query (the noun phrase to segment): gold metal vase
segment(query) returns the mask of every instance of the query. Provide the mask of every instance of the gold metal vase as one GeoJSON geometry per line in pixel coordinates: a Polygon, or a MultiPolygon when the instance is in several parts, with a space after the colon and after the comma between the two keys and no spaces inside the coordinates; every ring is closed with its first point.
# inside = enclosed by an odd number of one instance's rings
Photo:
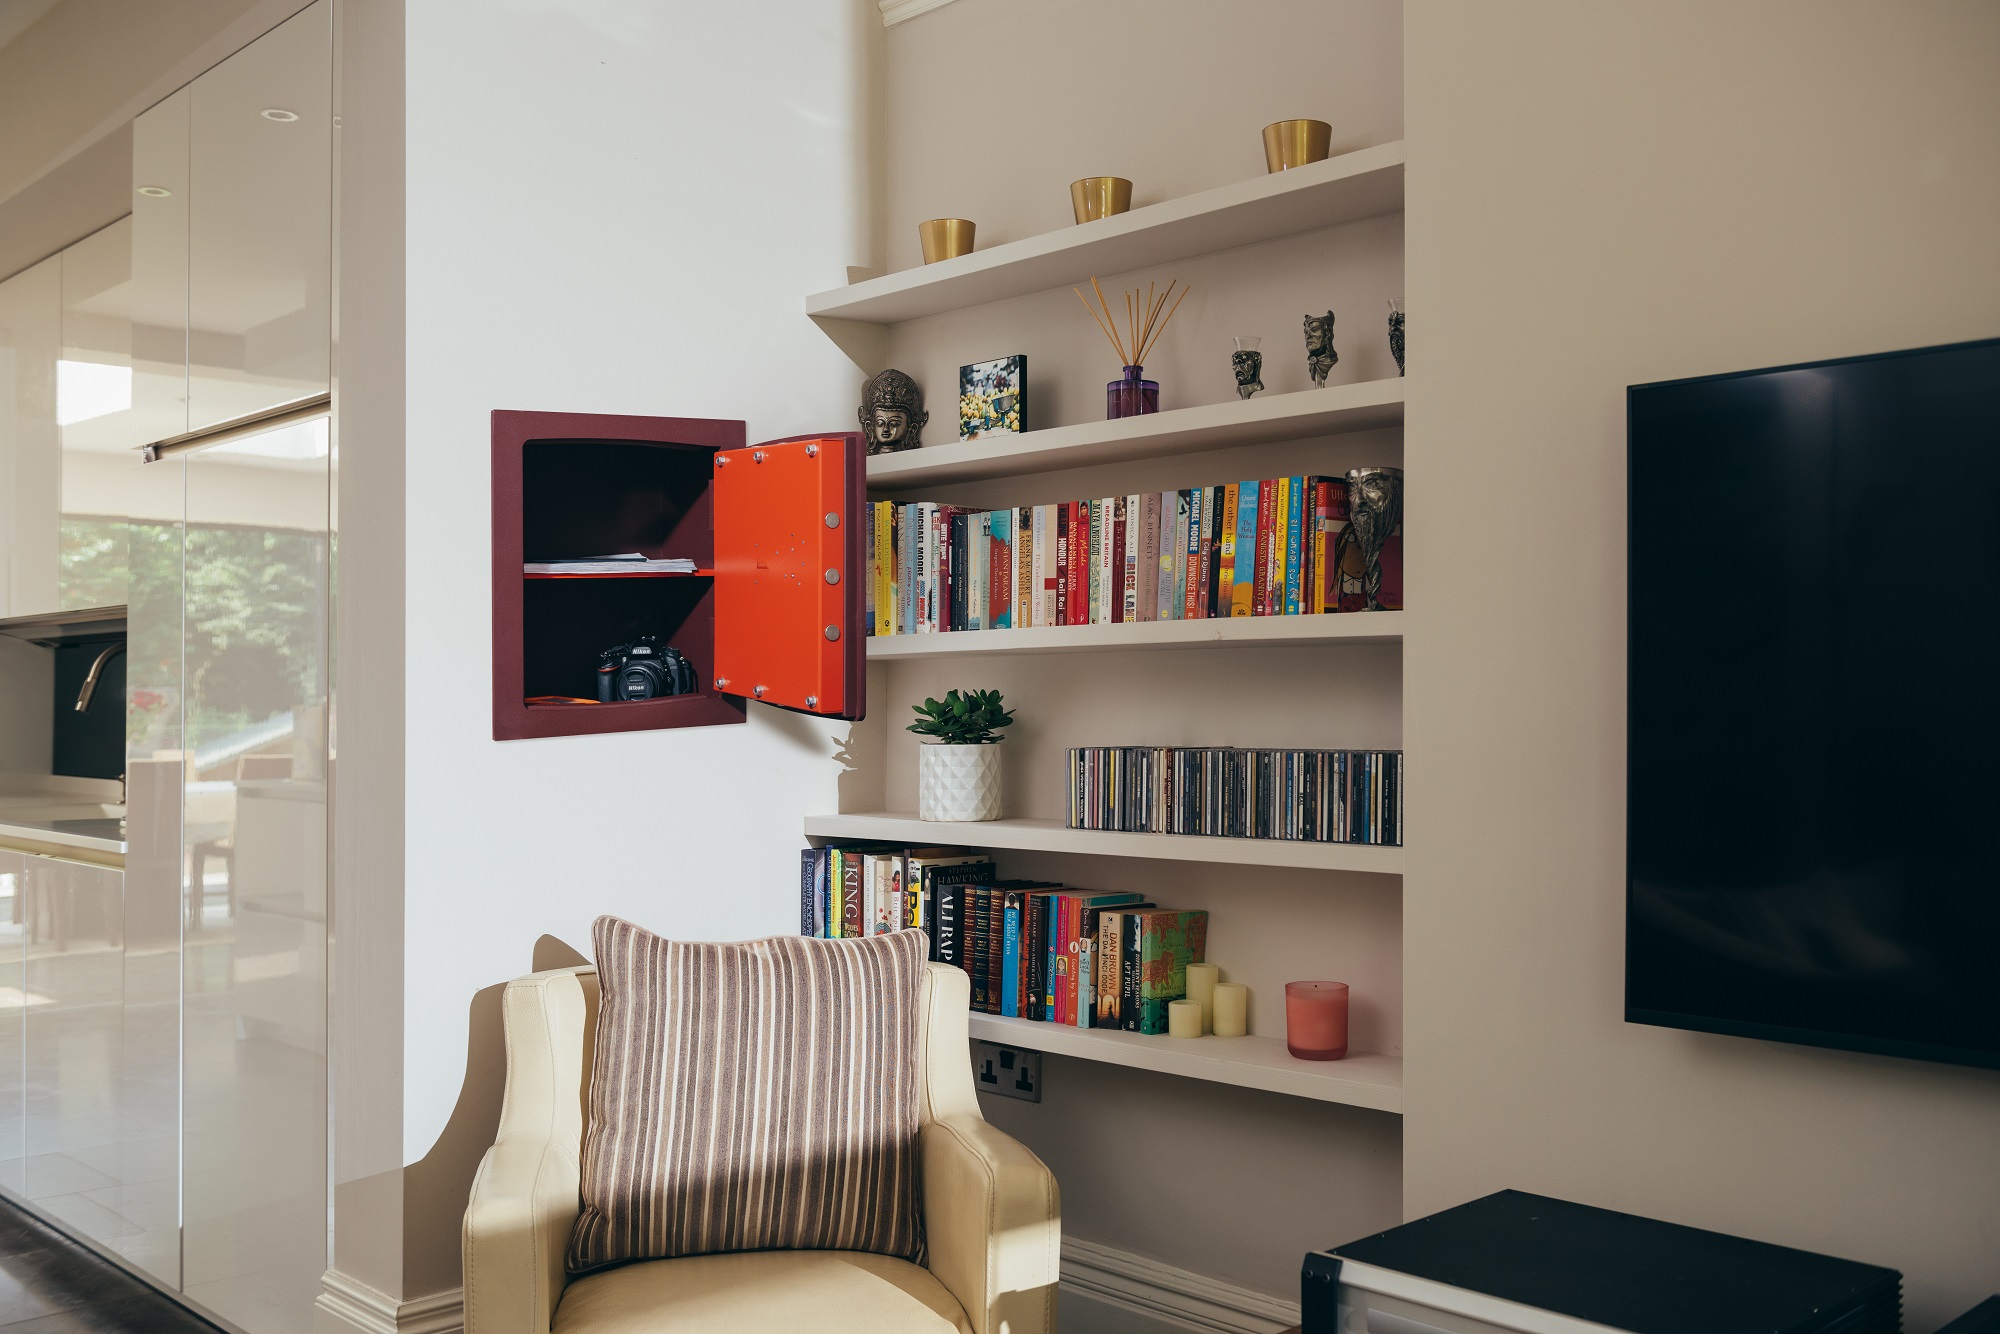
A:
{"type": "Polygon", "coordinates": [[[1080,223],[1127,212],[1131,205],[1132,181],[1123,178],[1111,177],[1091,177],[1072,182],[1071,190],[1075,222],[1080,223]]]}
{"type": "Polygon", "coordinates": [[[928,264],[969,254],[974,249],[975,223],[970,220],[955,218],[925,220],[918,224],[924,263],[928,264]]]}
{"type": "Polygon", "coordinates": [[[1268,173],[1274,173],[1324,160],[1329,154],[1332,128],[1328,122],[1309,119],[1279,121],[1263,128],[1263,137],[1268,173]]]}

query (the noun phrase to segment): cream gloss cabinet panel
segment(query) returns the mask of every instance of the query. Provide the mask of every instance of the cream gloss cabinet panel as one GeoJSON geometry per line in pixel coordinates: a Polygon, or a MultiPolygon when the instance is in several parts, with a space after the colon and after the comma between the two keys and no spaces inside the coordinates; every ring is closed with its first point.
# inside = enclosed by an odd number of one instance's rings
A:
{"type": "Polygon", "coordinates": [[[25,903],[27,854],[0,848],[0,1188],[19,1194],[24,1181],[25,1133],[25,1075],[23,1059],[27,1002],[25,986],[25,903]]]}
{"type": "Polygon", "coordinates": [[[61,340],[61,255],[49,258],[0,284],[0,618],[51,613],[59,609],[59,523],[61,466],[57,367],[61,340]]]}
{"type": "Polygon", "coordinates": [[[147,434],[147,421],[136,410],[132,309],[134,220],[128,216],[73,244],[62,253],[61,349],[57,369],[61,455],[60,498],[60,601],[65,609],[124,605],[127,600],[128,555],[126,535],[127,493],[140,462],[139,448],[159,436],[147,434]]]}
{"type": "Polygon", "coordinates": [[[250,1334],[307,1334],[327,1246],[325,1031],[325,707],[328,696],[328,457],[326,420],[319,417],[180,455],[185,471],[182,748],[188,759],[181,806],[188,867],[182,910],[184,1217],[182,1287],[188,1296],[250,1334]]]}
{"type": "Polygon", "coordinates": [[[133,191],[130,224],[132,399],[132,436],[139,446],[182,435],[188,430],[190,135],[191,90],[183,88],[136,117],[133,126],[133,191]]]}
{"type": "Polygon", "coordinates": [[[330,380],[330,205],[332,140],[330,4],[320,0],[196,80],[189,88],[188,221],[188,430],[199,430],[328,391],[330,380]]]}

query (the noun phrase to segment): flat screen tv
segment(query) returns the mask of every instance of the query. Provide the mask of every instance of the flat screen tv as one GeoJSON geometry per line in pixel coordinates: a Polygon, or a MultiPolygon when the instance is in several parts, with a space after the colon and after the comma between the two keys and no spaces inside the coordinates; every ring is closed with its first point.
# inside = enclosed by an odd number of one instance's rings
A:
{"type": "Polygon", "coordinates": [[[1648,1024],[2000,1068],[2000,339],[1640,386],[1628,390],[1629,520],[1628,814],[1625,1018],[1648,1024]]]}

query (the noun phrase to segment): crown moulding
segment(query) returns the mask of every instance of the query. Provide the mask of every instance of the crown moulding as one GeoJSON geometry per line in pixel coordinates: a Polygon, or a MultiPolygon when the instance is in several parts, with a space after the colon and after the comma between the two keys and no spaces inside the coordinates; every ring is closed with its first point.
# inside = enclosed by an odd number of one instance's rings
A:
{"type": "Polygon", "coordinates": [[[949,4],[953,0],[878,0],[884,26],[888,27],[949,4]]]}

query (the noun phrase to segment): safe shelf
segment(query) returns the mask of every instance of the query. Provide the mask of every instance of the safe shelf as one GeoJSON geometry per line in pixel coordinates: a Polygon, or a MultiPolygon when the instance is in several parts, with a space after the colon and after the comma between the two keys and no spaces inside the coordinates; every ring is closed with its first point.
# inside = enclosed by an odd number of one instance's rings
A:
{"type": "Polygon", "coordinates": [[[808,316],[880,324],[894,323],[1082,281],[1094,274],[1120,273],[1403,210],[1405,146],[1397,140],[1276,174],[1256,177],[1094,221],[812,295],[805,301],[808,316]]]}
{"type": "Polygon", "coordinates": [[[972,1038],[1054,1054],[1398,1114],[1402,1112],[1402,1061],[1396,1056],[1357,1053],[1335,1062],[1302,1061],[1290,1055],[1281,1039],[1261,1037],[1177,1039],[1111,1030],[1088,1029],[974,1012],[968,1016],[972,1038]]]}
{"type": "Polygon", "coordinates": [[[985,653],[1038,654],[1092,650],[1140,650],[1235,646],[1401,643],[1404,612],[1380,611],[1318,615],[1218,618],[1076,626],[1058,626],[870,637],[867,650],[870,661],[921,659],[985,653]]]}
{"type": "Polygon", "coordinates": [[[908,813],[871,812],[806,817],[804,833],[809,837],[869,840],[918,845],[964,845],[984,848],[1256,866],[1284,867],[1394,875],[1403,873],[1403,848],[1386,846],[1070,829],[1055,820],[1014,819],[980,822],[929,822],[908,813]]]}
{"type": "Polygon", "coordinates": [[[1086,467],[1092,465],[1403,426],[1406,382],[1402,378],[1352,383],[1283,394],[1240,399],[1115,420],[1098,421],[874,456],[868,460],[868,481],[871,491],[888,492],[918,487],[1086,467]]]}

